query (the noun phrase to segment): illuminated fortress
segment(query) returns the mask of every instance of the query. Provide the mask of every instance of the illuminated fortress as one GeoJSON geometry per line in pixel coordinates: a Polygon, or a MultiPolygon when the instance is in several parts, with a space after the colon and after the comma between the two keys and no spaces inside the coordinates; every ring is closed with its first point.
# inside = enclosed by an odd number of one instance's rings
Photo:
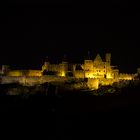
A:
{"type": "Polygon", "coordinates": [[[99,79],[104,78],[110,79],[108,78],[113,78],[113,79],[118,77],[119,71],[118,69],[114,69],[113,65],[112,67],[111,64],[111,54],[109,53],[107,53],[105,57],[105,62],[102,60],[99,54],[97,54],[96,58],[93,60],[87,59],[89,60],[84,60],[84,63],[82,64],[69,64],[68,62],[64,61],[62,61],[62,63],[55,65],[57,64],[50,64],[49,61],[46,61],[42,67],[42,72],[52,71],[56,73],[56,75],[63,76],[73,76],[77,78],[95,78],[99,79]]]}
{"type": "MultiPolygon", "coordinates": [[[[88,78],[101,79],[105,79],[126,80],[131,80],[134,78],[135,74],[119,73],[119,68],[118,70],[117,66],[112,66],[111,63],[111,53],[106,53],[105,55],[104,62],[98,53],[94,60],[90,59],[88,59],[84,60],[83,64],[70,64],[66,61],[62,61],[62,63],[58,64],[50,64],[48,60],[46,61],[42,67],[41,76],[45,71],[46,73],[50,71],[57,73],[55,74],[59,76],[69,77],[67,76],[72,76],[78,78],[88,78]]],[[[139,74],[139,69],[137,71],[139,74]]]]}
{"type": "Polygon", "coordinates": [[[83,64],[71,64],[64,60],[61,63],[57,64],[51,64],[48,60],[48,58],[44,63],[44,64],[40,70],[9,70],[11,69],[7,66],[2,66],[1,73],[1,75],[3,75],[6,77],[40,77],[52,75],[55,77],[62,78],[71,78],[73,77],[77,79],[88,79],[89,85],[89,86],[93,84],[94,83],[98,84],[107,85],[120,80],[131,80],[140,72],[139,68],[136,74],[133,74],[119,73],[119,68],[118,70],[116,66],[112,66],[111,63],[111,55],[110,53],[106,53],[105,55],[104,62],[98,53],[94,60],[88,59],[84,60],[83,64]]]}

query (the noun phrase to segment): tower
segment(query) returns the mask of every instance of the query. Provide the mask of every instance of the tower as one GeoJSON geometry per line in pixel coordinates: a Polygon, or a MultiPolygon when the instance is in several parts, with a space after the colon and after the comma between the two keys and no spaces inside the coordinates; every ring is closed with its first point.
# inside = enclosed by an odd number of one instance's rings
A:
{"type": "Polygon", "coordinates": [[[46,57],[44,64],[42,67],[42,71],[47,70],[45,71],[49,71],[49,67],[50,63],[49,62],[48,57],[46,57]]]}
{"type": "Polygon", "coordinates": [[[110,67],[111,63],[111,53],[106,53],[105,60],[106,58],[106,78],[111,78],[111,65],[110,67]]]}
{"type": "Polygon", "coordinates": [[[62,76],[66,76],[66,74],[68,70],[68,63],[66,57],[66,55],[64,55],[61,65],[61,74],[62,76]]]}
{"type": "Polygon", "coordinates": [[[84,70],[87,71],[91,71],[93,68],[93,60],[91,60],[90,51],[88,51],[88,55],[87,59],[84,60],[84,70]]]}
{"type": "Polygon", "coordinates": [[[9,66],[7,65],[2,65],[2,73],[5,74],[10,70],[9,66]]]}
{"type": "Polygon", "coordinates": [[[111,62],[111,53],[106,53],[106,57],[105,55],[106,59],[106,61],[110,66],[111,62]]]}
{"type": "Polygon", "coordinates": [[[96,57],[94,60],[94,64],[99,65],[101,65],[102,61],[103,62],[101,57],[98,53],[96,57]]]}

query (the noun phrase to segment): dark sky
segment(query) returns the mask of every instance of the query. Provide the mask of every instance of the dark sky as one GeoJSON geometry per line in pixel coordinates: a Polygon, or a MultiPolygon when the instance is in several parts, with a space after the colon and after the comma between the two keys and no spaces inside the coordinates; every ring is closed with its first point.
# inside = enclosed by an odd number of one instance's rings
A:
{"type": "Polygon", "coordinates": [[[103,57],[106,52],[112,52],[112,64],[117,65],[122,72],[135,72],[137,67],[140,66],[139,60],[140,60],[139,50],[140,42],[139,44],[140,20],[140,14],[138,4],[127,1],[116,1],[102,2],[87,4],[83,3],[79,4],[57,2],[34,1],[34,3],[28,2],[18,2],[8,3],[1,7],[0,13],[0,45],[1,51],[0,60],[0,64],[7,64],[17,68],[40,68],[46,56],[49,56],[51,62],[60,62],[64,54],[66,54],[69,61],[74,62],[82,62],[87,55],[87,51],[91,51],[91,56],[94,58],[97,53],[100,53],[103,57]]]}

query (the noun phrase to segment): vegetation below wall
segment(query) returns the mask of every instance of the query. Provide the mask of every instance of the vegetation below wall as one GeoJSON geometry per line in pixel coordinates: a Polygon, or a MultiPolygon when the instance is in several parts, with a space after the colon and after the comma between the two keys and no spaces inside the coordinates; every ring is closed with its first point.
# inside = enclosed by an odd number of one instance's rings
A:
{"type": "MultiPolygon", "coordinates": [[[[56,85],[52,84],[45,83],[40,85],[29,87],[20,85],[16,83],[4,85],[0,85],[0,109],[1,117],[4,113],[8,117],[5,121],[13,121],[12,129],[16,122],[12,119],[16,120],[21,127],[21,123],[27,123],[26,128],[32,121],[35,126],[35,129],[38,130],[36,126],[36,122],[44,124],[45,128],[48,127],[48,132],[53,136],[57,128],[58,134],[66,133],[66,128],[71,127],[72,129],[69,129],[70,135],[73,129],[77,133],[77,129],[80,131],[79,135],[84,130],[93,127],[100,133],[100,128],[104,131],[107,130],[106,127],[111,119],[113,120],[113,124],[120,118],[124,124],[126,118],[130,117],[129,124],[132,119],[129,115],[135,113],[131,113],[123,119],[123,112],[140,112],[140,86],[139,81],[136,85],[132,82],[125,86],[120,88],[117,84],[110,86],[106,86],[102,87],[96,91],[90,91],[86,90],[82,91],[73,89],[73,90],[68,89],[70,83],[66,83],[60,87],[56,93],[56,85]],[[91,127],[85,125],[83,130],[83,124],[87,123],[91,124],[91,127]],[[105,115],[110,112],[108,116],[105,115]],[[98,94],[100,96],[94,96],[98,94]],[[107,124],[103,125],[103,122],[107,124]],[[113,112],[115,115],[113,116],[113,112]],[[47,122],[46,124],[43,122],[47,122]],[[93,122],[93,124],[90,123],[93,122]]],[[[89,129],[92,131],[91,133],[93,134],[93,129],[89,129]]],[[[122,127],[122,123],[120,123],[120,127],[122,127]]],[[[46,128],[45,130],[45,136],[46,134],[46,128]]],[[[76,84],[75,82],[72,84],[76,84]]],[[[122,132],[124,133],[124,129],[122,132]]],[[[118,135],[118,128],[117,133],[118,135]]],[[[109,128],[112,129],[112,127],[109,128]]]]}
{"type": "Polygon", "coordinates": [[[139,86],[140,88],[140,82],[138,81],[122,81],[118,83],[114,83],[113,85],[106,86],[102,86],[100,85],[99,89],[91,91],[88,87],[86,82],[82,81],[66,81],[68,82],[61,83],[57,82],[59,83],[51,82],[53,83],[47,83],[47,82],[42,84],[31,86],[24,86],[18,83],[6,84],[1,84],[0,87],[0,95],[17,95],[25,98],[34,95],[53,96],[65,96],[69,94],[72,95],[74,92],[74,94],[78,93],[87,95],[92,96],[94,95],[99,96],[109,96],[120,95],[131,92],[138,92],[140,91],[139,86]]]}
{"type": "MultiPolygon", "coordinates": [[[[127,111],[135,109],[140,112],[139,106],[140,108],[140,82],[135,85],[132,81],[127,87],[119,88],[118,89],[116,85],[114,86],[105,86],[95,91],[82,90],[69,90],[65,85],[60,87],[56,87],[55,85],[51,84],[45,83],[41,85],[30,87],[22,86],[16,83],[11,84],[3,85],[0,86],[0,104],[3,104],[0,108],[3,107],[8,106],[7,108],[12,107],[17,108],[24,107],[28,106],[28,107],[32,106],[33,107],[34,105],[39,107],[39,106],[47,108],[52,111],[57,110],[61,112],[70,113],[70,112],[74,113],[83,112],[106,111],[115,111],[119,110],[123,111],[127,111]],[[99,95],[100,96],[95,96],[95,95],[99,95]],[[57,93],[56,91],[57,88],[57,93]],[[13,95],[15,96],[10,96],[13,95]]],[[[67,82],[66,85],[68,84],[67,82]]]]}

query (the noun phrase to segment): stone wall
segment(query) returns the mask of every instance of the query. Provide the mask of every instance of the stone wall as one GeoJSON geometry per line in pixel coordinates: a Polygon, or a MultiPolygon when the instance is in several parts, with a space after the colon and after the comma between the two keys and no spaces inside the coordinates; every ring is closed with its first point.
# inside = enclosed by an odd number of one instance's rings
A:
{"type": "Polygon", "coordinates": [[[21,76],[2,76],[1,79],[1,84],[17,83],[19,83],[23,85],[32,86],[37,84],[41,84],[47,82],[56,82],[60,83],[64,82],[68,80],[66,77],[52,76],[45,76],[39,77],[35,76],[37,77],[33,76],[32,77],[30,76],[31,77],[27,76],[29,77],[21,76]]]}
{"type": "Polygon", "coordinates": [[[20,76],[23,76],[23,71],[19,70],[14,70],[7,72],[7,74],[5,75],[10,76],[18,76],[16,77],[20,76]]]}
{"type": "Polygon", "coordinates": [[[84,71],[81,70],[77,70],[74,72],[74,76],[77,78],[84,78],[84,71]]]}
{"type": "Polygon", "coordinates": [[[10,76],[16,77],[15,76],[17,77],[20,76],[36,76],[34,77],[38,76],[42,76],[42,71],[40,70],[12,70],[10,71],[5,75],[10,76]]]}
{"type": "Polygon", "coordinates": [[[98,89],[99,85],[99,80],[94,78],[89,78],[87,84],[90,89],[98,89]]]}
{"type": "Polygon", "coordinates": [[[132,80],[134,78],[134,74],[132,74],[120,73],[119,76],[119,80],[132,80]]]}
{"type": "Polygon", "coordinates": [[[115,82],[118,82],[118,80],[114,79],[106,79],[104,78],[99,80],[99,84],[103,86],[111,85],[115,82]]]}

